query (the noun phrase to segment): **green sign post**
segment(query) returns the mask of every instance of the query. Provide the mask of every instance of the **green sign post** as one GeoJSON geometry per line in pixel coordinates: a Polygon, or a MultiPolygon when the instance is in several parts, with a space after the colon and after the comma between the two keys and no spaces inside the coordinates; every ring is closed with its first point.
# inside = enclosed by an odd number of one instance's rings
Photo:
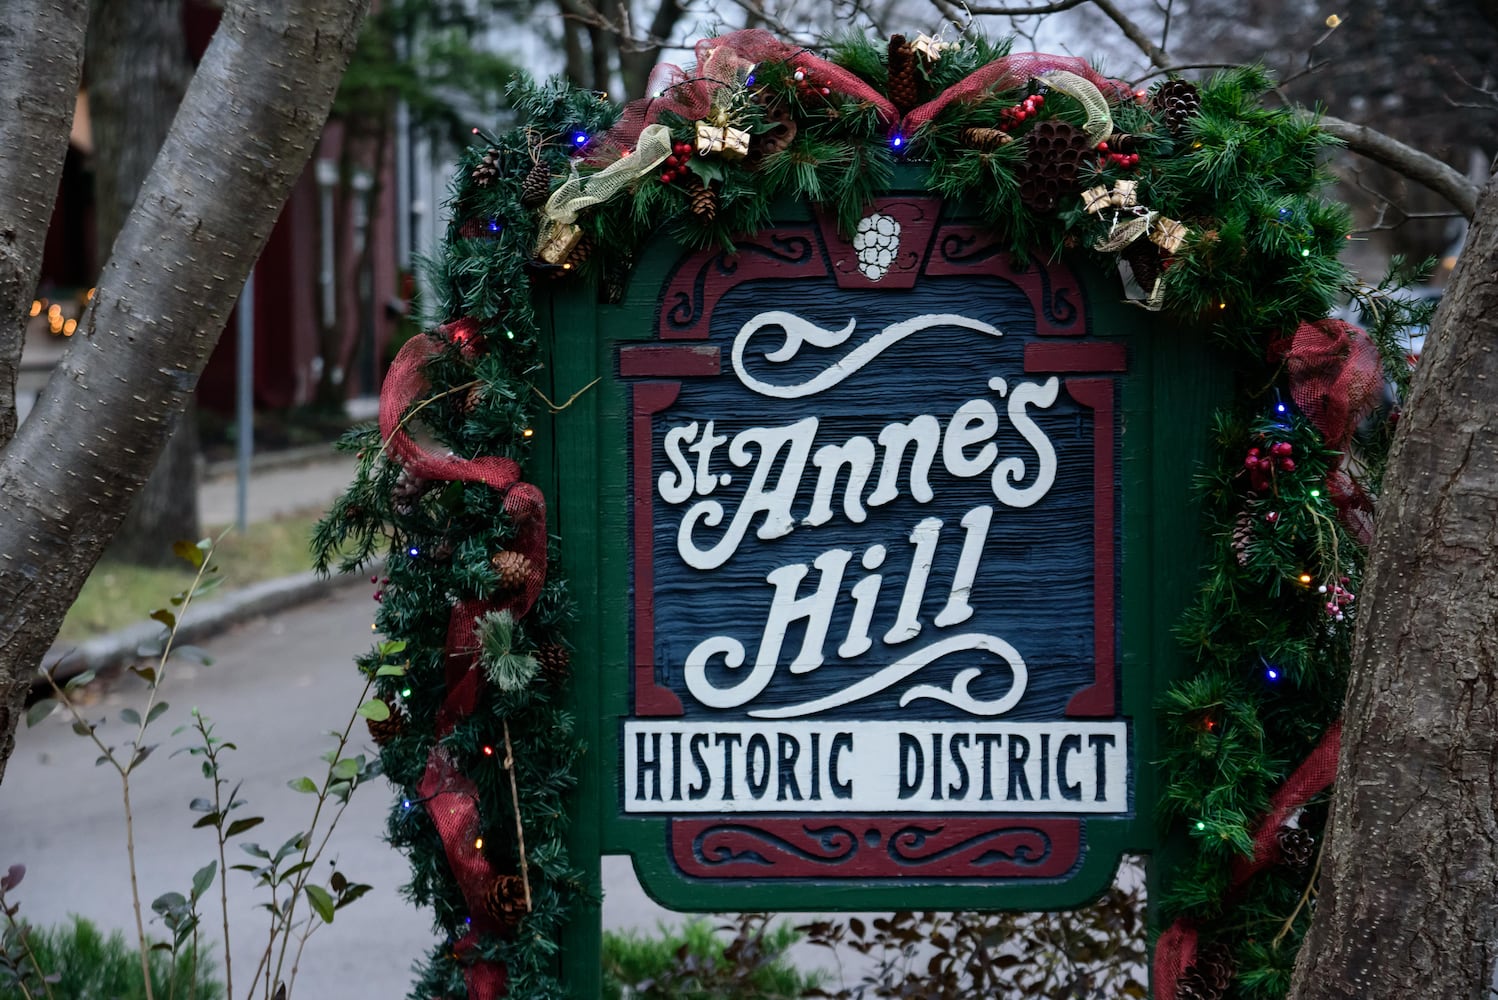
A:
{"type": "MultiPolygon", "coordinates": [[[[547,300],[549,398],[562,400],[597,382],[551,418],[546,490],[578,607],[576,716],[590,725],[573,850],[578,859],[625,852],[649,895],[673,910],[1063,909],[1083,904],[1108,886],[1123,853],[1156,851],[1153,700],[1182,664],[1171,630],[1189,599],[1198,560],[1190,481],[1226,378],[1201,339],[1125,302],[1117,276],[1080,262],[1018,262],[911,172],[873,204],[851,240],[805,208],[786,206],[732,255],[651,243],[618,303],[565,291],[547,300]]],[[[592,962],[579,959],[577,995],[591,995],[592,962]]]]}

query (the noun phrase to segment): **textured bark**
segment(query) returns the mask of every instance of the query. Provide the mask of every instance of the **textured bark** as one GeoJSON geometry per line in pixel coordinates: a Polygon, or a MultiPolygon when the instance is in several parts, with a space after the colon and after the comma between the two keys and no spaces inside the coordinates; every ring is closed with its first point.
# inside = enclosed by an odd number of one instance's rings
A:
{"type": "Polygon", "coordinates": [[[342,73],[352,52],[368,0],[244,0],[231,4],[187,92],[182,108],[105,266],[92,304],[35,410],[0,457],[0,651],[0,775],[11,752],[26,684],[89,572],[124,516],[126,505],[154,467],[173,418],[185,405],[242,286],[324,123],[342,73]]]}
{"type": "Polygon", "coordinates": [[[88,13],[86,0],[5,0],[0,11],[0,141],[0,449],[11,439],[16,429],[15,392],[28,307],[36,291],[42,252],[66,152],[81,72],[84,37],[88,13]]]}
{"type": "Polygon", "coordinates": [[[1435,320],[1392,451],[1360,607],[1337,784],[1316,913],[1296,970],[1293,1000],[1405,1000],[1412,997],[1487,998],[1498,931],[1498,654],[1498,418],[1498,181],[1484,189],[1473,227],[1435,320]]]}
{"type": "MultiPolygon", "coordinates": [[[[192,74],[183,27],[181,0],[92,0],[85,64],[89,81],[91,123],[95,146],[94,167],[97,246],[111,248],[168,133],[192,74]]],[[[111,556],[139,564],[162,565],[172,563],[171,542],[198,537],[196,423],[190,411],[179,420],[150,478],[137,495],[108,552],[111,556]]]]}

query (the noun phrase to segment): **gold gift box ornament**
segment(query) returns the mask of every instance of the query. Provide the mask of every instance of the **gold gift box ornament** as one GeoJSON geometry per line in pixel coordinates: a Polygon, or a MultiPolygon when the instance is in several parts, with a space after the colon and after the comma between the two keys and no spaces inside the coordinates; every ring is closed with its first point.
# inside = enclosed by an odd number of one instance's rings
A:
{"type": "Polygon", "coordinates": [[[749,152],[750,132],[727,125],[715,125],[699,120],[696,124],[696,152],[700,155],[719,155],[726,159],[733,160],[744,158],[749,152]]]}
{"type": "Polygon", "coordinates": [[[583,230],[574,223],[554,223],[543,231],[536,255],[547,264],[557,266],[563,265],[582,238],[583,230]]]}

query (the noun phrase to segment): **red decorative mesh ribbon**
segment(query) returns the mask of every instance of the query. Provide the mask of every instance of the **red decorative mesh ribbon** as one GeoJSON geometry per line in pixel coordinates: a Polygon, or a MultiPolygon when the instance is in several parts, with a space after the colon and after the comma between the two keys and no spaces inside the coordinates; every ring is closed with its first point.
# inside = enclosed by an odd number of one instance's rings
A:
{"type": "Polygon", "coordinates": [[[669,64],[659,64],[652,73],[647,90],[652,96],[628,103],[615,126],[593,148],[596,153],[618,154],[633,148],[642,130],[667,110],[692,121],[707,116],[715,94],[764,62],[787,62],[804,69],[823,88],[873,107],[881,121],[893,132],[908,136],[934,119],[949,103],[979,99],[991,90],[1019,88],[1033,77],[1063,69],[1089,80],[1108,98],[1129,94],[1128,85],[1102,76],[1080,58],[1033,53],[1014,54],[989,63],[943,93],[902,117],[893,103],[856,74],[760,29],[746,29],[699,41],[695,47],[696,65],[691,71],[669,64]]]}
{"type": "Polygon", "coordinates": [[[1364,331],[1343,321],[1329,318],[1313,322],[1302,322],[1292,336],[1274,342],[1272,352],[1282,358],[1286,367],[1292,397],[1296,405],[1322,434],[1330,447],[1345,450],[1350,443],[1359,422],[1373,410],[1380,397],[1383,381],[1379,355],[1376,346],[1364,331]]]}
{"type": "MultiPolygon", "coordinates": [[[[443,346],[438,338],[419,336],[407,342],[394,361],[382,389],[379,422],[387,453],[410,473],[424,479],[482,483],[504,493],[504,509],[518,528],[510,549],[524,555],[532,566],[523,588],[500,602],[473,600],[460,603],[451,611],[446,642],[446,696],[435,720],[439,740],[476,709],[482,686],[481,672],[474,669],[478,648],[475,626],[479,617],[489,610],[509,610],[517,619],[528,612],[541,592],[546,566],[545,502],[538,488],[520,481],[520,468],[513,460],[491,456],[468,459],[434,454],[421,446],[404,430],[408,413],[428,387],[423,367],[443,346]]],[[[432,748],[418,791],[439,834],[450,867],[471,913],[471,931],[454,951],[466,964],[464,974],[469,1000],[496,1000],[508,990],[505,966],[477,959],[477,934],[497,929],[485,906],[484,894],[498,875],[481,848],[477,787],[457,769],[439,743],[432,748]]],[[[445,338],[465,348],[477,340],[477,325],[465,318],[440,329],[445,338]]]]}
{"type": "MultiPolygon", "coordinates": [[[[1332,784],[1335,778],[1340,748],[1341,720],[1332,724],[1315,748],[1271,799],[1268,810],[1255,830],[1252,857],[1235,860],[1230,877],[1230,890],[1238,888],[1253,876],[1281,860],[1277,833],[1289,817],[1332,784]]],[[[1196,930],[1186,921],[1178,920],[1161,935],[1156,944],[1153,963],[1154,1000],[1176,1000],[1179,980],[1195,961],[1198,939],[1196,930]]]]}

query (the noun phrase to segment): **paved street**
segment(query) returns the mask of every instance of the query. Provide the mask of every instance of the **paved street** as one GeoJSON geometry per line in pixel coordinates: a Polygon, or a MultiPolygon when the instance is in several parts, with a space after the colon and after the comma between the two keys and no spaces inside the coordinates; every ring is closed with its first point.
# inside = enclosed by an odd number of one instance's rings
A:
{"type": "MultiPolygon", "coordinates": [[[[195,706],[216,723],[218,733],[240,747],[227,757],[226,773],[242,784],[250,815],[264,815],[267,822],[246,837],[272,848],[305,827],[313,800],[286,787],[287,780],[317,773],[319,755],[332,744],[326,730],[344,724],[361,690],[351,657],[368,646],[371,603],[365,588],[354,586],[329,599],[238,629],[207,644],[217,661],[210,668],[174,664],[163,690],[170,709],[152,728],[162,745],[132,779],[138,863],[144,902],[168,890],[186,891],[193,872],[215,856],[212,835],[190,827],[197,816],[186,808],[191,798],[210,793],[194,757],[169,755],[188,740],[168,735],[195,706]]],[[[96,751],[56,714],[32,730],[23,729],[0,791],[0,869],[19,862],[29,870],[17,897],[26,918],[48,925],[76,912],[134,935],[118,779],[112,769],[94,766],[96,751]]],[[[390,788],[382,779],[354,796],[328,849],[349,877],[375,885],[374,892],[338,913],[335,923],[313,936],[296,983],[296,996],[394,1000],[405,995],[412,964],[434,938],[427,918],[400,899],[397,888],[407,875],[406,861],[380,839],[390,788]]],[[[241,997],[264,944],[265,916],[244,872],[229,873],[236,991],[241,997]]],[[[680,919],[650,902],[637,886],[626,858],[606,858],[605,926],[654,928],[658,921],[680,919]]],[[[90,718],[108,717],[105,737],[124,738],[119,709],[141,703],[133,683],[112,691],[88,712],[90,718]]],[[[216,901],[206,922],[209,936],[218,939],[216,901]]],[[[230,854],[230,865],[246,858],[230,854]]]]}

